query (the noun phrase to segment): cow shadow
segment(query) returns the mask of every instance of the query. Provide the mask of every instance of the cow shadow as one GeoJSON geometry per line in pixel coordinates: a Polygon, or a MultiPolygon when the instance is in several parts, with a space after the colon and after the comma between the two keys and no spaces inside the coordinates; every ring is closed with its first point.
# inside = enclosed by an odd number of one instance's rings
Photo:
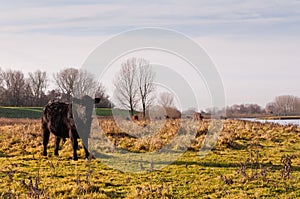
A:
{"type": "MultiPolygon", "coordinates": [[[[237,162],[235,163],[216,162],[207,161],[207,162],[188,161],[177,161],[173,163],[172,164],[172,165],[183,166],[181,165],[189,166],[193,166],[191,165],[197,166],[215,168],[236,168],[240,167],[241,164],[237,162]]],[[[270,162],[266,163],[261,163],[257,166],[267,167],[271,167],[272,170],[281,170],[283,166],[284,165],[273,164],[270,162]]],[[[300,171],[300,166],[298,166],[292,165],[293,171],[300,171]]],[[[251,168],[251,163],[248,163],[244,165],[248,167],[249,168],[251,168]]]]}

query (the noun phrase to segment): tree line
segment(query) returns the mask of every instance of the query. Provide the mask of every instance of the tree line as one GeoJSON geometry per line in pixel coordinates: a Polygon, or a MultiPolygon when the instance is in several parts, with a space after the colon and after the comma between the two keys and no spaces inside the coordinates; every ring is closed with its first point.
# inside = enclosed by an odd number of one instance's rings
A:
{"type": "MultiPolygon", "coordinates": [[[[56,99],[66,101],[70,101],[72,96],[92,95],[101,98],[101,102],[96,107],[109,108],[114,106],[106,92],[105,88],[101,83],[97,82],[94,76],[86,71],[73,68],[66,68],[54,74],[53,75],[55,89],[49,89],[49,74],[45,71],[38,70],[34,72],[29,72],[26,76],[22,71],[9,69],[5,71],[0,68],[0,106],[44,106],[50,100],[56,99]]],[[[155,75],[149,62],[142,58],[137,58],[133,57],[123,62],[119,71],[116,75],[113,83],[115,90],[114,98],[117,106],[129,110],[132,115],[139,110],[144,118],[151,108],[159,111],[166,115],[170,113],[176,113],[173,115],[178,115],[178,111],[174,103],[174,96],[169,92],[156,93],[156,87],[154,83],[155,75]]],[[[227,117],[243,117],[261,115],[276,115],[280,116],[289,115],[300,115],[300,97],[289,95],[276,96],[273,101],[268,103],[265,108],[255,104],[235,104],[224,108],[222,112],[226,112],[227,117]]],[[[213,113],[217,111],[214,107],[210,109],[206,109],[203,113],[213,113]]]]}
{"type": "Polygon", "coordinates": [[[284,116],[291,115],[300,115],[300,97],[295,96],[291,95],[280,95],[282,96],[278,96],[273,100],[275,101],[269,102],[266,106],[265,111],[269,114],[284,116]]]}
{"type": "MultiPolygon", "coordinates": [[[[115,106],[106,93],[104,86],[96,81],[94,76],[86,71],[73,68],[66,68],[54,74],[53,76],[54,89],[49,89],[50,78],[48,72],[39,70],[25,74],[19,70],[12,70],[10,69],[5,71],[0,68],[0,106],[44,106],[50,100],[55,100],[70,101],[72,96],[81,96],[85,94],[101,98],[101,102],[96,106],[110,108],[115,106]]],[[[131,115],[137,112],[141,112],[141,115],[144,119],[149,112],[149,108],[154,107],[157,111],[158,108],[163,109],[162,116],[167,115],[176,115],[178,112],[174,104],[174,97],[171,93],[165,92],[156,94],[156,88],[154,83],[155,75],[148,60],[133,57],[124,61],[121,65],[121,68],[115,76],[113,83],[115,90],[114,101],[118,107],[129,111],[131,115]]]]}
{"type": "Polygon", "coordinates": [[[29,72],[26,76],[22,71],[9,69],[4,71],[0,67],[0,106],[44,106],[50,100],[54,100],[56,99],[66,101],[70,101],[72,96],[80,96],[86,94],[102,98],[101,103],[96,106],[102,107],[112,107],[112,103],[108,100],[110,96],[106,95],[104,86],[96,81],[92,74],[85,71],[73,68],[66,68],[54,74],[53,76],[55,88],[53,89],[49,89],[49,74],[45,71],[37,70],[34,72],[29,72]]]}
{"type": "MultiPolygon", "coordinates": [[[[265,107],[263,107],[257,104],[235,104],[231,106],[227,106],[225,110],[226,112],[227,117],[243,117],[260,116],[264,115],[285,116],[292,116],[296,115],[299,116],[300,114],[300,98],[296,96],[290,95],[282,95],[274,98],[275,99],[271,102],[267,103],[265,107]]],[[[207,112],[212,113],[213,111],[212,109],[208,109],[207,112]]]]}

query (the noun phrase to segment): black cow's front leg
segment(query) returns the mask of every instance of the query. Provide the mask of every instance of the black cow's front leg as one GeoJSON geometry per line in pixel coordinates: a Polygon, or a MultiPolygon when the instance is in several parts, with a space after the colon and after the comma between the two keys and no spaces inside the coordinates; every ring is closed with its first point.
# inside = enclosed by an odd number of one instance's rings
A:
{"type": "Polygon", "coordinates": [[[60,155],[58,153],[59,150],[59,146],[61,138],[57,136],[55,138],[55,146],[54,155],[56,156],[60,155]]]}
{"type": "Polygon", "coordinates": [[[50,133],[50,132],[47,127],[46,128],[43,124],[42,128],[43,140],[43,156],[47,156],[47,147],[49,139],[50,133]]]}
{"type": "Polygon", "coordinates": [[[85,158],[88,159],[89,159],[90,154],[87,147],[84,145],[83,145],[85,153],[85,158]]]}
{"type": "Polygon", "coordinates": [[[73,149],[73,160],[78,160],[77,153],[78,145],[78,141],[76,137],[75,139],[73,135],[71,136],[70,136],[73,149]]]}

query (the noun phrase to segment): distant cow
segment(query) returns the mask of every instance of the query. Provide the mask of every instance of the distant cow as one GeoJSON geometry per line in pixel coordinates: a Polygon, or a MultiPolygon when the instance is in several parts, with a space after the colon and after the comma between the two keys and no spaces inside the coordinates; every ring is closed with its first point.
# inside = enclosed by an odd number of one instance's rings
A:
{"type": "Polygon", "coordinates": [[[194,112],[194,113],[193,117],[194,121],[198,121],[198,120],[202,121],[203,119],[203,118],[202,114],[198,112],[194,112]]]}
{"type": "Polygon", "coordinates": [[[136,114],[132,115],[132,120],[134,121],[138,121],[139,120],[138,115],[134,115],[136,114]]]}
{"type": "Polygon", "coordinates": [[[70,138],[73,149],[73,161],[78,159],[76,151],[78,147],[78,143],[77,139],[81,137],[85,153],[85,157],[88,158],[89,157],[88,144],[88,138],[90,133],[90,129],[92,120],[92,114],[94,103],[100,103],[100,98],[93,99],[89,96],[85,96],[80,99],[73,98],[73,103],[69,103],[56,101],[51,101],[44,107],[43,111],[42,122],[43,144],[44,148],[43,151],[43,155],[47,157],[47,145],[49,140],[50,132],[52,132],[55,136],[55,149],[54,154],[58,157],[59,144],[61,139],[70,138]],[[81,135],[79,137],[78,131],[81,135]]]}

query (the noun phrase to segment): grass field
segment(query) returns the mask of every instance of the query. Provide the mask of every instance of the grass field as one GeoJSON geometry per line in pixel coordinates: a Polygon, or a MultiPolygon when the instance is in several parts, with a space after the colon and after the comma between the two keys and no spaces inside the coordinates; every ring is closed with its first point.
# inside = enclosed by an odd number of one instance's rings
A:
{"type": "MultiPolygon", "coordinates": [[[[19,119],[0,119],[0,198],[7,198],[231,198],[300,198],[300,129],[295,126],[287,126],[283,127],[275,124],[264,124],[230,120],[226,120],[215,148],[203,158],[199,158],[199,150],[208,128],[208,121],[197,123],[186,121],[197,127],[197,134],[189,149],[172,164],[158,170],[155,165],[143,164],[144,172],[128,173],[111,168],[98,159],[84,160],[83,148],[79,150],[79,161],[71,161],[72,151],[69,140],[62,146],[59,158],[53,155],[54,140],[52,135],[48,148],[49,157],[41,157],[42,143],[41,130],[39,120],[19,119]]],[[[104,133],[117,147],[131,151],[143,153],[151,151],[156,151],[173,139],[179,126],[180,121],[169,120],[162,129],[152,136],[139,138],[126,134],[111,120],[100,119],[100,125],[104,133]]],[[[141,121],[137,124],[145,128],[145,122],[141,121]]]]}

